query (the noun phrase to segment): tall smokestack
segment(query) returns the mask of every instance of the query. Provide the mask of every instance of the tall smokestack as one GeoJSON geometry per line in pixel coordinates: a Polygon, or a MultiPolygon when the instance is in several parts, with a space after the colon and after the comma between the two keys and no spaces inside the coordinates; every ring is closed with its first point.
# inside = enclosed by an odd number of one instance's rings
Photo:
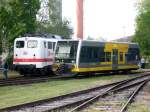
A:
{"type": "Polygon", "coordinates": [[[76,37],[80,39],[83,39],[83,0],[76,0],[77,4],[76,8],[77,22],[77,31],[76,29],[77,32],[76,37]]]}

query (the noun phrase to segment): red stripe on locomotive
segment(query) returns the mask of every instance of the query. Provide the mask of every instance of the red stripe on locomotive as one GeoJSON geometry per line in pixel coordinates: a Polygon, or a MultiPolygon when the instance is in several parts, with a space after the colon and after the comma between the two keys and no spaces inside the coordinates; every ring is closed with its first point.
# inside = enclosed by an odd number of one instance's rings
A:
{"type": "Polygon", "coordinates": [[[12,61],[17,62],[50,62],[54,60],[51,58],[47,58],[35,59],[37,58],[33,59],[28,59],[18,58],[20,59],[15,59],[12,61]]]}

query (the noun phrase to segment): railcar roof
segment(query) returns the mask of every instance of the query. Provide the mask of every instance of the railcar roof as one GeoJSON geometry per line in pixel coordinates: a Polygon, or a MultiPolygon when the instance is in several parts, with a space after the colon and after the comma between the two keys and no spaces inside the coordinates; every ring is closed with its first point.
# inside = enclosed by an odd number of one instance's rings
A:
{"type": "Polygon", "coordinates": [[[48,40],[57,41],[58,39],[51,38],[39,37],[21,37],[14,39],[17,40],[24,40],[25,38],[29,39],[42,40],[48,40]]]}
{"type": "Polygon", "coordinates": [[[121,44],[130,44],[137,45],[137,43],[131,42],[115,42],[111,41],[113,42],[109,41],[111,42],[106,42],[94,40],[79,40],[67,39],[63,39],[58,41],[81,41],[87,43],[85,42],[89,42],[102,43],[108,43],[121,44]]]}

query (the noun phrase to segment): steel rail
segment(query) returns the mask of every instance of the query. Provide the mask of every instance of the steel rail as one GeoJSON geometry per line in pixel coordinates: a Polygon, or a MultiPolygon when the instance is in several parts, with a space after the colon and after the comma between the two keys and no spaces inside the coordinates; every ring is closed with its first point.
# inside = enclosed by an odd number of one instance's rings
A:
{"type": "MultiPolygon", "coordinates": [[[[4,108],[0,109],[0,111],[5,111],[14,110],[20,108],[32,107],[36,105],[39,105],[45,102],[51,102],[56,100],[60,100],[65,98],[69,96],[70,97],[77,95],[88,93],[88,92],[97,90],[98,89],[102,89],[107,87],[112,86],[119,83],[125,82],[127,80],[122,80],[124,81],[120,81],[104,85],[99,86],[92,88],[84,90],[79,91],[72,93],[67,94],[59,96],[58,96],[51,98],[41,100],[28,103],[18,105],[4,108]]],[[[138,78],[141,78],[141,76],[139,77],[137,77],[133,79],[134,78],[130,79],[126,79],[128,80],[132,80],[130,81],[135,80],[138,78]]]]}
{"type": "Polygon", "coordinates": [[[1,80],[0,83],[0,87],[6,86],[21,85],[29,84],[36,83],[45,82],[53,80],[54,81],[55,80],[59,80],[60,78],[60,80],[66,77],[61,77],[53,76],[55,77],[50,77],[46,76],[48,77],[26,77],[14,78],[6,80],[1,80]]]}
{"type": "MultiPolygon", "coordinates": [[[[102,89],[107,87],[114,86],[114,84],[117,88],[117,84],[122,84],[120,83],[124,84],[129,82],[132,81],[146,77],[149,77],[150,76],[148,73],[147,75],[141,76],[135,77],[137,78],[132,78],[121,81],[120,81],[113,83],[101,86],[100,86],[93,88],[89,89],[76,92],[64,95],[51,98],[38,101],[28,103],[14,106],[1,109],[0,110],[1,111],[7,111],[14,110],[22,108],[25,108],[37,106],[42,104],[46,102],[53,102],[53,101],[65,99],[67,97],[71,97],[77,95],[88,93],[91,91],[97,90],[98,89],[102,89]]],[[[75,102],[72,104],[67,104],[70,105],[78,104],[80,103],[81,105],[81,102],[84,102],[92,98],[88,98],[88,99],[81,100],[80,102],[75,102]]],[[[68,105],[65,105],[60,107],[54,108],[56,109],[63,108],[68,105]]]]}
{"type": "MultiPolygon", "coordinates": [[[[79,104],[83,103],[84,105],[84,103],[89,101],[89,100],[93,99],[93,97],[89,97],[91,98],[82,99],[79,101],[74,102],[64,105],[53,108],[48,110],[49,111],[43,111],[46,112],[53,111],[63,108],[68,107],[79,104]]],[[[107,95],[107,93],[106,92],[108,92],[118,87],[119,86],[123,85],[129,82],[129,81],[133,81],[131,80],[124,80],[124,81],[117,83],[116,84],[105,92],[101,94],[103,96],[107,95]]],[[[70,110],[69,112],[71,112],[70,110]]]]}
{"type": "MultiPolygon", "coordinates": [[[[35,78],[31,77],[33,79],[30,79],[30,77],[18,77],[6,80],[0,80],[0,87],[7,86],[19,85],[37,83],[42,82],[46,82],[52,80],[56,80],[65,78],[69,78],[71,77],[66,77],[60,76],[62,77],[58,76],[60,77],[56,76],[52,76],[54,77],[44,77],[38,78],[40,77],[36,78],[38,77],[35,78]]],[[[150,74],[150,72],[144,72],[146,73],[142,73],[141,72],[142,76],[137,76],[137,79],[139,77],[148,76],[146,75],[150,74]]],[[[138,74],[140,73],[136,74],[136,75],[140,75],[138,74]]]]}
{"type": "Polygon", "coordinates": [[[107,91],[101,94],[96,95],[98,96],[93,97],[90,99],[86,101],[78,106],[74,108],[70,111],[68,112],[72,112],[77,111],[83,108],[87,105],[94,102],[95,101],[99,99],[97,98],[103,97],[107,95],[111,95],[109,94],[114,93],[121,91],[135,86],[145,82],[145,81],[150,80],[150,78],[148,79],[147,79],[137,82],[136,83],[127,85],[116,89],[116,87],[121,86],[122,86],[122,84],[120,85],[118,84],[115,88],[115,86],[111,88],[107,91]]]}
{"type": "MultiPolygon", "coordinates": [[[[69,77],[58,76],[55,76],[51,77],[39,77],[41,78],[37,77],[32,78],[34,77],[18,77],[10,79],[4,80],[0,79],[0,87],[7,86],[20,85],[25,84],[29,84],[42,82],[46,82],[52,80],[56,80],[66,78],[71,78],[69,77]],[[33,79],[30,79],[31,78],[33,79]]],[[[143,75],[143,76],[137,76],[138,77],[143,77],[144,76],[145,74],[145,76],[149,74],[150,74],[150,72],[146,72],[142,73],[139,73],[142,75],[143,75]]],[[[139,74],[138,72],[136,75],[140,75],[139,74]]]]}
{"type": "Polygon", "coordinates": [[[125,112],[128,106],[132,101],[138,93],[143,87],[150,79],[148,80],[147,80],[140,84],[133,93],[130,97],[126,103],[120,111],[121,112],[125,112]]]}
{"type": "MultiPolygon", "coordinates": [[[[67,104],[55,107],[45,111],[42,112],[58,111],[57,110],[65,108],[79,104],[81,104],[87,102],[93,98],[94,97],[89,97],[91,98],[82,99],[79,101],[74,102],[67,104]]],[[[116,85],[111,88],[108,90],[107,89],[108,93],[105,94],[105,93],[101,96],[103,96],[107,95],[111,93],[112,90],[113,92],[113,89],[117,89],[118,86],[122,86],[124,84],[128,83],[130,81],[134,81],[132,80],[125,80],[117,84],[116,82],[116,85]],[[110,91],[109,92],[109,90],[110,90],[110,91]]],[[[139,81],[141,82],[135,82],[137,83],[132,85],[135,86],[140,83],[144,81],[139,81]]],[[[131,87],[131,84],[127,86],[124,86],[124,89],[129,88],[127,87],[131,87]]],[[[123,88],[120,88],[120,92],[121,91],[123,88]]],[[[136,77],[135,79],[137,79],[136,77]]],[[[119,90],[118,89],[118,91],[119,91],[119,90]]]]}
{"type": "Polygon", "coordinates": [[[25,78],[25,79],[11,80],[10,80],[6,81],[8,80],[1,82],[0,83],[0,87],[7,86],[17,85],[26,84],[37,83],[41,82],[45,82],[49,80],[49,78],[35,78],[29,79],[25,78]]]}

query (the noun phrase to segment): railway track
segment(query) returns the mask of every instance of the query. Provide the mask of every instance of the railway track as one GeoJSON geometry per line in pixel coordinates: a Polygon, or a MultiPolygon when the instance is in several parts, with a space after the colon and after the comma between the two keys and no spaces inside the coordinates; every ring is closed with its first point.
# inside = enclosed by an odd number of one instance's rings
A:
{"type": "Polygon", "coordinates": [[[118,112],[126,112],[124,111],[128,108],[127,107],[131,102],[140,89],[150,80],[150,76],[149,78],[147,78],[143,80],[131,83],[127,81],[127,84],[126,82],[122,84],[123,83],[114,86],[103,93],[97,95],[82,103],[76,107],[74,108],[70,111],[69,112],[79,111],[80,110],[84,108],[90,104],[98,100],[100,99],[98,98],[103,98],[103,100],[106,96],[110,96],[119,92],[121,91],[125,92],[123,91],[129,91],[129,89],[134,87],[137,86],[138,86],[133,93],[131,92],[132,93],[128,95],[132,97],[129,97],[129,98],[123,107],[120,111],[115,111],[118,112]],[[124,85],[125,84],[127,85],[124,85]]]}
{"type": "MultiPolygon", "coordinates": [[[[101,86],[93,88],[86,90],[80,91],[73,93],[68,94],[47,99],[34,102],[23,104],[15,106],[2,109],[0,109],[0,111],[11,112],[15,112],[19,111],[24,112],[43,112],[55,111],[59,112],[66,111],[72,112],[77,111],[83,108],[97,100],[102,97],[110,96],[112,93],[115,94],[120,91],[121,91],[135,87],[140,85],[139,89],[140,88],[148,81],[150,80],[150,76],[148,73],[147,75],[141,76],[134,78],[121,81],[114,83],[101,86]],[[78,107],[75,107],[76,106],[78,107]]],[[[122,112],[126,109],[128,104],[125,104],[127,105],[123,107],[125,108],[122,112]]],[[[128,103],[130,102],[129,100],[128,103]]]]}
{"type": "MultiPolygon", "coordinates": [[[[41,77],[34,76],[36,77],[21,77],[13,78],[5,80],[0,80],[0,87],[6,86],[19,85],[31,84],[34,83],[47,82],[51,80],[53,80],[64,79],[68,77],[56,76],[51,77],[47,76],[41,76],[43,77],[39,76],[41,77]]],[[[68,78],[70,78],[69,76],[68,78]]]]}
{"type": "MultiPolygon", "coordinates": [[[[7,86],[17,85],[30,84],[35,83],[46,82],[52,80],[62,79],[67,78],[71,78],[69,77],[63,76],[65,77],[61,76],[54,76],[52,77],[44,76],[42,77],[18,77],[5,80],[2,80],[1,78],[0,83],[0,87],[7,86]]],[[[140,73],[136,74],[136,76],[141,75],[145,75],[150,73],[148,72],[143,72],[145,73],[140,73]]]]}
{"type": "Polygon", "coordinates": [[[0,81],[0,87],[5,86],[19,85],[24,84],[29,84],[34,83],[45,82],[49,80],[49,77],[38,77],[40,78],[35,77],[29,78],[21,77],[19,78],[11,79],[0,81]]]}
{"type": "Polygon", "coordinates": [[[92,112],[95,111],[93,112],[97,111],[95,112],[99,111],[102,112],[100,111],[105,112],[124,112],[128,111],[128,107],[133,100],[135,100],[134,98],[138,92],[139,92],[142,87],[143,86],[144,86],[146,82],[144,82],[140,84],[131,88],[126,89],[118,92],[117,90],[117,92],[110,95],[107,95],[107,97],[100,97],[97,101],[92,103],[91,105],[87,106],[86,106],[81,110],[79,111],[84,112],[92,112]]]}
{"type": "Polygon", "coordinates": [[[136,95],[137,93],[138,95],[138,93],[141,89],[149,80],[146,80],[140,84],[131,95],[125,104],[120,111],[121,112],[125,112],[128,106],[132,101],[136,95]]]}

